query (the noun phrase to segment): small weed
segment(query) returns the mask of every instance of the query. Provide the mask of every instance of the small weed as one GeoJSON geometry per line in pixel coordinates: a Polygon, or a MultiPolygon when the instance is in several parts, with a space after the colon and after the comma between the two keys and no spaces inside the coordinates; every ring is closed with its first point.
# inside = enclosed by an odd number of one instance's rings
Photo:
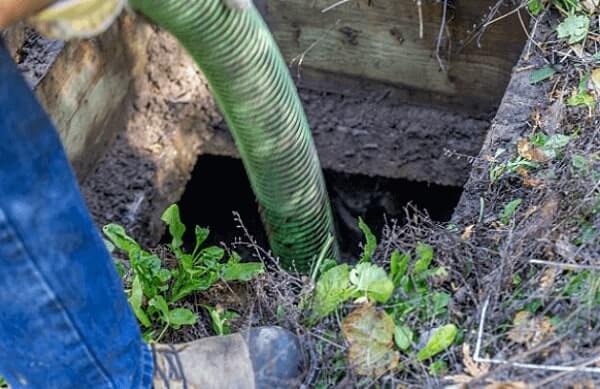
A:
{"type": "Polygon", "coordinates": [[[537,147],[547,156],[549,160],[552,160],[560,157],[562,153],[571,140],[571,137],[566,135],[561,134],[547,135],[541,133],[537,133],[530,138],[531,144],[537,147]]]}
{"type": "MultiPolygon", "coordinates": [[[[314,325],[327,316],[338,310],[345,303],[351,300],[360,305],[342,319],[345,339],[350,344],[349,355],[353,369],[360,375],[377,375],[399,367],[399,351],[409,356],[412,361],[426,361],[450,347],[456,340],[458,329],[454,324],[447,324],[431,329],[432,323],[442,323],[448,320],[449,294],[434,287],[448,280],[448,272],[444,267],[432,267],[435,255],[432,246],[421,243],[416,245],[414,252],[393,251],[389,260],[390,266],[389,272],[372,262],[377,242],[364,221],[359,220],[359,225],[366,237],[363,255],[358,265],[341,264],[330,267],[319,275],[309,303],[309,324],[314,325]],[[378,357],[369,367],[361,363],[369,353],[378,357]],[[420,335],[425,345],[417,346],[415,342],[420,335]],[[423,323],[423,327],[415,326],[415,323],[423,323]]],[[[437,360],[431,363],[430,370],[438,374],[444,371],[445,361],[437,360]]]]}
{"type": "Polygon", "coordinates": [[[239,318],[239,314],[237,312],[224,310],[221,306],[212,307],[207,305],[201,305],[208,311],[211,318],[212,322],[213,329],[216,334],[220,336],[227,335],[231,333],[231,329],[228,323],[232,320],[239,318]]]}
{"type": "Polygon", "coordinates": [[[506,204],[500,216],[500,221],[503,225],[507,225],[515,214],[518,209],[522,203],[522,199],[516,199],[506,204]]]}
{"type": "Polygon", "coordinates": [[[578,43],[584,40],[587,36],[589,31],[590,21],[589,17],[584,15],[580,15],[570,14],[559,24],[557,28],[558,38],[567,38],[569,44],[573,44],[578,43]]]}
{"type": "Polygon", "coordinates": [[[498,159],[504,152],[506,150],[500,149],[496,154],[496,155],[491,161],[491,166],[489,172],[489,177],[492,184],[496,182],[505,175],[510,174],[516,173],[519,168],[529,169],[533,169],[538,167],[537,163],[530,161],[518,156],[505,162],[499,162],[498,159]]]}
{"type": "Polygon", "coordinates": [[[535,84],[545,80],[549,79],[556,73],[555,69],[549,66],[545,66],[547,67],[542,68],[531,73],[530,78],[530,82],[531,84],[535,84]]]}
{"type": "MultiPolygon", "coordinates": [[[[115,224],[106,225],[102,230],[109,240],[108,245],[127,253],[129,261],[129,270],[121,264],[117,267],[123,278],[129,302],[136,317],[145,330],[144,335],[145,340],[158,342],[170,328],[176,330],[183,326],[194,325],[197,321],[197,315],[190,310],[176,306],[181,300],[195,292],[207,290],[220,280],[227,281],[248,281],[265,270],[262,263],[242,263],[238,255],[233,253],[224,261],[225,252],[222,248],[214,246],[202,248],[210,230],[196,226],[195,231],[196,242],[192,253],[187,253],[183,247],[183,236],[187,227],[181,222],[178,205],[171,205],[160,218],[167,224],[172,240],[167,246],[169,253],[176,258],[176,266],[168,268],[160,257],[144,250],[134,239],[127,235],[123,227],[115,224]]],[[[216,334],[224,334],[228,332],[227,321],[233,317],[230,313],[222,312],[214,308],[206,307],[213,321],[216,334]]]]}
{"type": "Polygon", "coordinates": [[[588,88],[588,83],[591,76],[590,74],[586,74],[586,75],[582,77],[580,81],[577,89],[573,90],[573,92],[566,102],[570,106],[586,106],[590,108],[594,107],[596,103],[596,99],[589,93],[588,88]]]}

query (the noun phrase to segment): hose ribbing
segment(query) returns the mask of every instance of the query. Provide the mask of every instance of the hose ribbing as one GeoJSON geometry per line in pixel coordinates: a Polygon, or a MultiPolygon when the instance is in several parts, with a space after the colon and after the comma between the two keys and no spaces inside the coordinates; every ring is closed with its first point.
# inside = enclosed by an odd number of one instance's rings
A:
{"type": "MultiPolygon", "coordinates": [[[[289,269],[294,267],[301,271],[308,271],[314,258],[322,248],[329,234],[334,234],[331,210],[318,157],[304,111],[287,67],[273,38],[261,17],[254,7],[244,11],[230,10],[219,0],[130,0],[131,5],[174,35],[190,53],[205,75],[219,107],[224,115],[239,151],[252,187],[261,209],[261,214],[273,252],[280,257],[284,266],[289,269]]],[[[331,254],[336,255],[338,246],[334,243],[331,254]]]]}

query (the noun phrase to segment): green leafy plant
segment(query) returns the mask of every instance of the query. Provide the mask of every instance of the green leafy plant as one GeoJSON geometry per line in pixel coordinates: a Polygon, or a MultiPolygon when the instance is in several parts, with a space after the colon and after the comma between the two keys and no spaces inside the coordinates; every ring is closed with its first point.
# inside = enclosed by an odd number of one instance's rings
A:
{"type": "Polygon", "coordinates": [[[215,333],[220,336],[227,335],[231,333],[231,329],[229,323],[232,320],[239,318],[239,314],[237,312],[225,310],[220,306],[212,307],[208,305],[202,305],[209,313],[212,322],[212,326],[215,333]]]}
{"type": "Polygon", "coordinates": [[[578,154],[572,156],[571,161],[571,167],[574,174],[581,175],[585,175],[589,174],[590,170],[590,164],[585,156],[578,154]]]}
{"type": "Polygon", "coordinates": [[[505,225],[509,223],[511,219],[514,215],[522,203],[523,199],[515,199],[505,205],[502,212],[500,216],[500,222],[505,225]]]}
{"type": "Polygon", "coordinates": [[[551,4],[564,14],[566,15],[571,14],[576,11],[580,11],[581,9],[581,5],[579,0],[551,0],[551,4]]]}
{"type": "Polygon", "coordinates": [[[450,347],[454,341],[458,332],[457,327],[453,324],[447,324],[435,330],[427,342],[424,348],[419,351],[416,358],[420,361],[428,359],[436,355],[450,347]]]}
{"type": "MultiPolygon", "coordinates": [[[[248,281],[265,270],[262,263],[242,263],[239,255],[233,253],[224,262],[225,252],[222,248],[214,246],[202,247],[210,232],[205,228],[195,227],[195,246],[190,254],[185,250],[183,238],[187,227],[181,222],[179,207],[172,204],[163,214],[161,218],[167,225],[172,241],[166,246],[170,256],[174,257],[175,264],[167,267],[160,257],[142,249],[140,245],[126,233],[123,227],[115,224],[108,224],[102,229],[111,246],[127,254],[129,269],[125,269],[122,264],[120,272],[123,278],[130,305],[141,326],[145,329],[144,336],[146,340],[159,341],[169,328],[177,330],[183,326],[196,324],[197,316],[191,310],[177,306],[181,300],[193,293],[207,290],[220,280],[227,281],[248,281]]],[[[218,327],[223,334],[225,330],[222,322],[218,327]]],[[[209,311],[214,325],[216,316],[209,311]]]]}
{"type": "Polygon", "coordinates": [[[559,24],[557,28],[558,38],[567,38],[569,44],[573,44],[578,43],[582,41],[586,38],[589,31],[590,21],[589,17],[582,15],[578,15],[572,14],[567,17],[559,24]]]}
{"type": "Polygon", "coordinates": [[[376,238],[368,226],[363,220],[362,218],[359,218],[358,224],[360,229],[363,233],[366,240],[361,258],[360,259],[360,263],[364,262],[371,261],[377,247],[377,242],[376,238]]]}
{"type": "Polygon", "coordinates": [[[530,75],[530,84],[535,84],[545,80],[550,79],[555,73],[556,75],[556,70],[550,66],[546,66],[546,67],[533,71],[530,75]]]}
{"type": "Polygon", "coordinates": [[[559,157],[566,147],[570,141],[571,137],[567,135],[562,134],[546,135],[541,133],[537,133],[530,138],[532,145],[539,147],[548,158],[549,159],[555,159],[559,157]]]}
{"type": "MultiPolygon", "coordinates": [[[[414,351],[417,328],[411,328],[410,323],[438,323],[447,320],[450,296],[446,291],[436,290],[435,284],[443,283],[449,276],[446,268],[433,266],[435,255],[433,247],[423,243],[417,243],[414,252],[401,253],[398,249],[393,251],[390,258],[389,273],[382,267],[371,262],[376,249],[376,241],[370,230],[363,221],[359,219],[359,225],[366,237],[366,243],[360,261],[354,266],[347,264],[337,264],[322,272],[316,281],[310,301],[309,325],[314,325],[320,320],[334,312],[349,300],[354,299],[354,303],[359,305],[343,321],[344,333],[348,342],[353,346],[349,356],[354,370],[360,375],[369,375],[393,369],[398,364],[397,351],[413,356],[420,361],[426,360],[440,353],[452,345],[455,340],[458,329],[454,324],[446,324],[433,331],[427,344],[420,349],[414,351]],[[364,351],[371,355],[371,363],[368,367],[360,362],[365,360],[364,351]],[[389,345],[389,339],[393,339],[393,346],[389,345]],[[377,304],[384,304],[378,309],[377,304]]],[[[440,372],[444,370],[445,360],[431,361],[430,369],[440,372]]],[[[427,333],[424,329],[418,328],[423,333],[427,333]]]]}
{"type": "Polygon", "coordinates": [[[534,17],[540,14],[544,9],[544,5],[542,1],[540,0],[529,0],[528,3],[528,9],[534,17]]]}
{"type": "Polygon", "coordinates": [[[590,78],[590,73],[581,78],[577,89],[566,101],[567,105],[572,106],[582,106],[593,107],[596,103],[595,97],[591,95],[588,90],[588,82],[590,78]]]}
{"type": "Polygon", "coordinates": [[[505,175],[515,173],[520,168],[529,169],[533,169],[538,167],[537,163],[527,160],[519,156],[504,162],[499,162],[499,157],[505,153],[506,149],[500,149],[496,151],[495,156],[491,159],[489,173],[489,177],[492,184],[496,182],[505,175]]]}

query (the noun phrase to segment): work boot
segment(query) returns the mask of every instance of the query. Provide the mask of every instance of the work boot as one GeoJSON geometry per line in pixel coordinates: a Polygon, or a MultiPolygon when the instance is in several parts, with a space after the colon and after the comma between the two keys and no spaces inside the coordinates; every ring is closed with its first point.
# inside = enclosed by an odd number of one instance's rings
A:
{"type": "Polygon", "coordinates": [[[250,389],[273,388],[291,388],[298,387],[304,379],[305,359],[298,338],[288,331],[278,327],[262,327],[231,335],[205,338],[193,342],[177,345],[152,345],[155,367],[153,384],[155,389],[179,389],[246,388],[250,389]]]}

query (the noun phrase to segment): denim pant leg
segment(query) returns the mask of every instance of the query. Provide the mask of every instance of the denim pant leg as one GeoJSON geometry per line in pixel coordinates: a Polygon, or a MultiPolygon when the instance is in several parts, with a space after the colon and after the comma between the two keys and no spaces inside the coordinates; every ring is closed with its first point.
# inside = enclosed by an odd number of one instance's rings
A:
{"type": "Polygon", "coordinates": [[[0,39],[0,372],[14,388],[150,388],[152,376],[152,356],[142,339],[112,261],[89,215],[55,129],[22,78],[0,39]]]}

